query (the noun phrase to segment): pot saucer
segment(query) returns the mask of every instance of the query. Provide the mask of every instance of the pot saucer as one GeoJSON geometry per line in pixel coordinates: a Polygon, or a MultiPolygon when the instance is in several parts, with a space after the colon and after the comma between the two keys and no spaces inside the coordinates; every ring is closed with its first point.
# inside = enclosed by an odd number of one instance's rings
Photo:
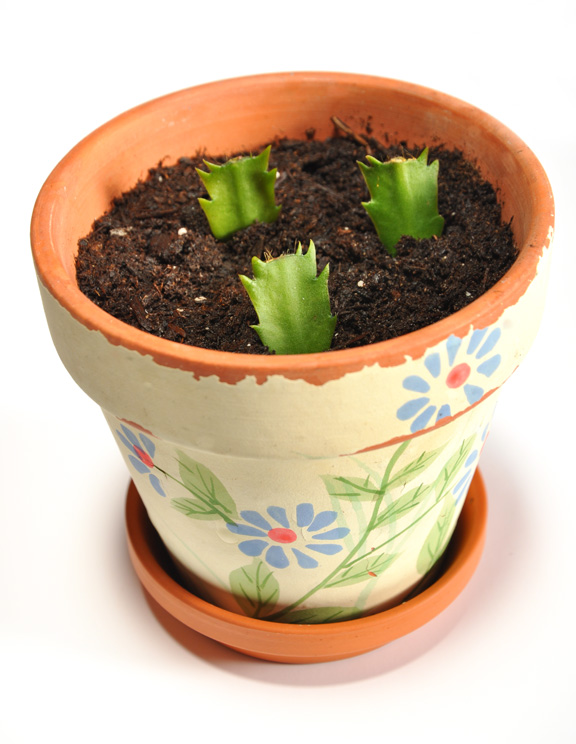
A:
{"type": "Polygon", "coordinates": [[[478,471],[472,482],[454,534],[443,558],[439,573],[432,584],[396,607],[365,617],[341,622],[313,625],[293,625],[254,619],[219,608],[194,595],[178,583],[169,557],[149,519],[133,483],[129,487],[126,505],[126,521],[130,558],[154,614],[167,631],[180,643],[192,651],[197,644],[197,632],[241,653],[265,660],[289,663],[314,663],[348,658],[376,649],[419,628],[438,615],[454,601],[469,581],[477,567],[484,547],[487,512],[487,498],[482,478],[478,471]]]}

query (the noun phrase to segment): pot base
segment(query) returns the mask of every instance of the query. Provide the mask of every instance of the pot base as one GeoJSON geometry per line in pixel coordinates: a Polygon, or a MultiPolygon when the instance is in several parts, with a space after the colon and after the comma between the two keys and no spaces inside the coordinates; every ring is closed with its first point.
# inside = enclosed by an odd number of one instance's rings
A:
{"type": "Polygon", "coordinates": [[[129,552],[132,563],[153,613],[166,630],[183,646],[193,651],[198,641],[199,633],[243,654],[270,661],[289,663],[311,663],[337,660],[356,656],[378,648],[419,628],[438,615],[461,593],[476,569],[484,547],[487,513],[486,493],[481,475],[476,471],[454,534],[441,562],[441,567],[432,584],[396,607],[365,617],[341,622],[313,625],[293,625],[254,619],[219,608],[194,595],[178,583],[168,554],[150,521],[133,483],[129,487],[126,505],[126,518],[129,552]]]}

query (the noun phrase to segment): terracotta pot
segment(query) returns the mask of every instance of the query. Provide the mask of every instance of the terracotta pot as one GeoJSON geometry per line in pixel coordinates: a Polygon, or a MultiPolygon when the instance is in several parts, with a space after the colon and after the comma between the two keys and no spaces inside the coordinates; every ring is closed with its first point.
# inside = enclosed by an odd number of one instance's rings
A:
{"type": "Polygon", "coordinates": [[[385,79],[345,74],[297,73],[250,77],[196,87],[147,103],[110,121],[75,147],[53,171],[40,193],[33,216],[32,243],[46,315],[61,359],[77,383],[102,407],[152,521],[188,584],[210,601],[236,613],[291,622],[323,622],[374,612],[399,602],[425,578],[445,548],[455,526],[490,423],[499,389],[524,357],[536,333],[544,301],[554,206],[548,181],[537,159],[510,130],[474,107],[432,90],[385,79]],[[114,319],[89,301],[77,288],[74,266],[77,243],[115,196],[128,189],[155,164],[203,149],[214,154],[261,147],[279,136],[302,138],[311,126],[319,139],[332,135],[332,114],[359,129],[369,116],[376,137],[387,135],[416,144],[440,142],[463,151],[497,190],[506,222],[511,221],[520,256],[507,274],[487,293],[453,316],[406,336],[360,348],[319,354],[267,357],[209,351],[162,340],[114,319]]]}

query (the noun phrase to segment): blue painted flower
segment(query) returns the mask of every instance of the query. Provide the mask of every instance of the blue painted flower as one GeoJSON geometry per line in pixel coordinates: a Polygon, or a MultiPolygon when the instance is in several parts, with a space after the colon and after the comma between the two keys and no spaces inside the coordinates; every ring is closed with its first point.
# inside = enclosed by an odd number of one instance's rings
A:
{"type": "Polygon", "coordinates": [[[128,458],[138,473],[148,475],[151,484],[158,493],[164,497],[166,496],[159,479],[153,472],[154,465],[153,458],[155,454],[155,445],[145,434],[141,433],[137,436],[127,427],[122,424],[121,431],[117,429],[116,433],[124,446],[128,449],[129,453],[128,458]]]}
{"type": "Polygon", "coordinates": [[[447,397],[453,398],[455,393],[461,393],[469,405],[474,405],[483,397],[486,391],[482,380],[477,377],[490,378],[501,364],[501,355],[492,353],[501,336],[501,331],[498,327],[490,331],[486,328],[473,331],[467,344],[459,337],[452,335],[447,339],[444,350],[427,355],[424,359],[425,372],[421,375],[409,375],[403,381],[403,388],[417,395],[397,409],[397,418],[402,421],[412,420],[410,427],[412,433],[422,430],[433,421],[434,423],[452,415],[451,404],[445,401],[447,397]]]}
{"type": "Polygon", "coordinates": [[[290,552],[300,567],[308,569],[318,567],[318,561],[313,555],[333,555],[343,550],[342,546],[332,541],[341,540],[349,534],[349,529],[342,527],[327,528],[334,524],[337,518],[336,511],[322,511],[315,515],[313,505],[309,503],[302,503],[297,506],[296,515],[296,526],[299,530],[292,529],[284,507],[271,506],[267,510],[267,517],[262,516],[258,511],[246,510],[239,513],[244,523],[234,524],[227,524],[227,528],[234,534],[250,538],[239,543],[238,547],[242,553],[253,558],[263,554],[267,563],[274,568],[286,568],[290,562],[290,552]]]}
{"type": "Polygon", "coordinates": [[[481,442],[480,446],[472,451],[468,457],[464,465],[464,473],[454,488],[452,492],[455,497],[457,504],[467,493],[477,465],[477,461],[480,455],[489,430],[489,425],[487,425],[484,430],[481,436],[481,442]]]}

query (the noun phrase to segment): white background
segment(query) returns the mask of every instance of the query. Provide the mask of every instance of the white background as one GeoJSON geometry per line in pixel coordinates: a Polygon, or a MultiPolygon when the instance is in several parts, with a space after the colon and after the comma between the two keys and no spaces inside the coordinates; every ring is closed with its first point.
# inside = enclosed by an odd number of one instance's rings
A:
{"type": "Polygon", "coordinates": [[[5,2],[1,15],[2,129],[1,215],[3,280],[0,295],[3,338],[0,504],[0,739],[4,742],[224,741],[285,742],[575,742],[574,537],[576,490],[571,467],[575,459],[575,240],[568,235],[575,214],[576,124],[575,6],[572,1],[467,3],[445,0],[403,3],[236,2],[232,4],[164,1],[158,4],[102,0],[89,2],[5,2]],[[362,72],[418,82],[470,101],[504,122],[532,147],[550,176],[557,202],[557,229],[549,301],[539,336],[528,358],[504,390],[481,464],[487,484],[490,510],[486,551],[475,577],[460,598],[430,625],[376,652],[346,661],[306,666],[278,665],[245,658],[200,637],[195,654],[182,649],[157,623],[147,607],[128,560],[122,513],[128,476],[99,410],[71,381],[53,350],[41,307],[28,246],[29,220],[37,192],[56,162],[82,137],[121,111],[167,92],[220,78],[262,72],[306,69],[362,72]]]}

